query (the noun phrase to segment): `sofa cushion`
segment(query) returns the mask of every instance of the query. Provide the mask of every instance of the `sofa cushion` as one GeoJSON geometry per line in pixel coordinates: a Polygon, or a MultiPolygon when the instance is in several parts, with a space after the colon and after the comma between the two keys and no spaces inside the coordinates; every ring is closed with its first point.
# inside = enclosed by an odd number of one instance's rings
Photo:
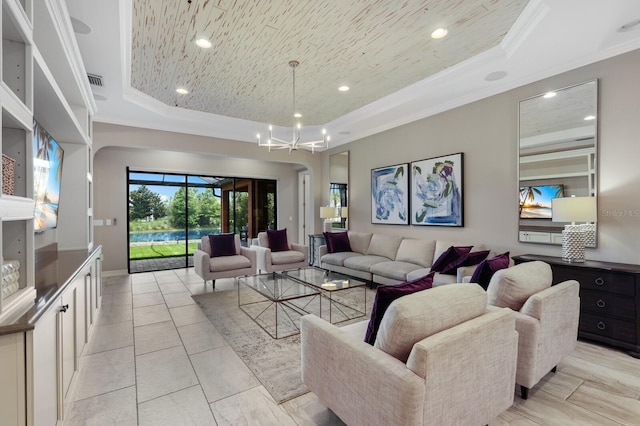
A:
{"type": "Polygon", "coordinates": [[[348,231],[348,234],[352,251],[363,254],[367,253],[368,248],[372,237],[372,233],[367,233],[351,231],[348,231]]]}
{"type": "Polygon", "coordinates": [[[209,265],[211,272],[220,272],[245,268],[251,268],[251,262],[247,257],[240,255],[231,256],[211,257],[209,265]]]}
{"type": "Polygon", "coordinates": [[[352,252],[347,232],[324,232],[323,234],[325,238],[326,246],[327,244],[328,253],[345,252],[352,252]]]}
{"type": "Polygon", "coordinates": [[[429,336],[484,314],[487,308],[487,294],[481,287],[475,284],[457,284],[438,287],[425,291],[421,291],[395,300],[388,308],[380,324],[374,346],[383,351],[406,363],[413,346],[417,342],[429,336]]]}
{"type": "Polygon", "coordinates": [[[271,258],[271,263],[274,265],[279,265],[300,262],[304,261],[305,257],[304,254],[298,251],[294,250],[281,251],[275,252],[272,249],[271,258]]]}
{"type": "Polygon", "coordinates": [[[287,232],[286,228],[279,230],[266,230],[269,247],[272,252],[277,252],[286,251],[290,250],[287,238],[287,232]]]}
{"type": "Polygon", "coordinates": [[[367,255],[384,257],[388,259],[395,260],[396,255],[402,239],[400,236],[380,234],[373,234],[366,253],[367,255]]]}
{"type": "Polygon", "coordinates": [[[397,286],[382,286],[377,288],[376,294],[372,308],[369,322],[365,336],[365,342],[374,345],[380,325],[386,311],[393,301],[403,296],[431,288],[433,279],[433,273],[413,281],[406,282],[397,286]]]}
{"type": "Polygon", "coordinates": [[[435,248],[435,242],[432,240],[425,240],[404,238],[401,242],[396,255],[395,260],[404,262],[413,263],[423,267],[430,267],[433,261],[435,248]]]}
{"type": "Polygon", "coordinates": [[[471,251],[465,255],[461,256],[456,260],[449,264],[447,268],[441,271],[441,274],[456,275],[458,268],[462,267],[467,266],[477,265],[487,258],[491,250],[483,250],[481,251],[471,251]]]}
{"type": "Polygon", "coordinates": [[[475,270],[470,281],[473,283],[477,283],[487,290],[487,288],[492,277],[496,272],[502,269],[508,268],[510,260],[508,251],[504,253],[485,260],[480,263],[475,270]]]}
{"type": "Polygon", "coordinates": [[[222,234],[213,234],[209,235],[210,251],[210,257],[231,256],[236,255],[235,238],[235,233],[224,233],[222,234]]]}
{"type": "Polygon", "coordinates": [[[344,261],[347,259],[352,257],[363,256],[362,254],[353,252],[340,252],[336,253],[329,253],[321,257],[321,262],[333,265],[344,266],[344,261]]]}
{"type": "Polygon", "coordinates": [[[356,256],[350,257],[344,260],[343,266],[353,269],[361,271],[370,272],[371,266],[378,263],[390,261],[386,257],[365,255],[362,256],[356,256]]]}
{"type": "Polygon", "coordinates": [[[507,269],[503,269],[496,272],[491,279],[487,291],[489,304],[498,307],[508,307],[515,311],[519,311],[530,296],[543,290],[550,287],[552,283],[552,272],[551,268],[547,263],[539,261],[533,261],[520,264],[507,269]]]}
{"type": "Polygon", "coordinates": [[[375,275],[378,275],[400,281],[408,281],[407,277],[407,273],[419,269],[419,265],[413,263],[397,261],[389,261],[377,263],[370,267],[370,272],[375,275]]]}
{"type": "Polygon", "coordinates": [[[433,263],[431,267],[431,271],[442,272],[448,270],[454,267],[457,263],[461,262],[471,250],[473,246],[451,246],[441,254],[433,263]]]}

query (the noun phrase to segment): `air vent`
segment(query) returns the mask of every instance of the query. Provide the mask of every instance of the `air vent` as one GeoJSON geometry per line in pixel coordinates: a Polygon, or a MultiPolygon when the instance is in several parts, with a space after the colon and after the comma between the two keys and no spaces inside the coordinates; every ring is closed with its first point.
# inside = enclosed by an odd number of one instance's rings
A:
{"type": "Polygon", "coordinates": [[[103,86],[102,77],[97,75],[89,74],[87,74],[90,85],[98,86],[101,87],[103,86]]]}

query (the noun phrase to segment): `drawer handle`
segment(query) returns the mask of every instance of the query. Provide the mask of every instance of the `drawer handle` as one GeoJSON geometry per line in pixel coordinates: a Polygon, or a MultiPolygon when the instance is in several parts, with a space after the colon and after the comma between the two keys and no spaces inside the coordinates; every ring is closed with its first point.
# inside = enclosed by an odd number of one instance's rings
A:
{"type": "Polygon", "coordinates": [[[606,305],[605,301],[604,301],[601,299],[599,299],[596,303],[596,305],[600,308],[604,308],[606,305]]]}
{"type": "Polygon", "coordinates": [[[66,304],[62,306],[59,311],[63,313],[67,311],[69,307],[69,306],[70,305],[66,304]]]}
{"type": "Polygon", "coordinates": [[[597,328],[600,330],[604,330],[606,327],[605,323],[601,321],[597,323],[597,328]]]}
{"type": "Polygon", "coordinates": [[[599,277],[595,280],[596,285],[600,286],[604,285],[605,282],[603,278],[599,277]]]}

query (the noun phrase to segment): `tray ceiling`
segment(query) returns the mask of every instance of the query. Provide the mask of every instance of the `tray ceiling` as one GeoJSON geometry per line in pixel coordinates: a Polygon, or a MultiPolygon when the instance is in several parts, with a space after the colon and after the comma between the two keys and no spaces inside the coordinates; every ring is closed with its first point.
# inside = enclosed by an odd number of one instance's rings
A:
{"type": "Polygon", "coordinates": [[[296,71],[296,109],[303,114],[302,122],[306,125],[326,123],[488,50],[500,43],[527,4],[527,0],[403,1],[394,0],[320,1],[276,0],[267,1],[151,0],[133,0],[131,35],[131,87],[167,105],[224,116],[284,126],[292,126],[292,72],[288,65],[289,60],[298,60],[300,64],[296,71]],[[448,28],[448,37],[436,40],[429,35],[438,27],[448,28]],[[213,45],[209,50],[195,46],[195,40],[202,37],[209,39],[213,45]],[[190,94],[180,95],[174,91],[178,87],[188,88],[190,94]],[[352,89],[344,94],[336,89],[346,84],[352,89]]]}

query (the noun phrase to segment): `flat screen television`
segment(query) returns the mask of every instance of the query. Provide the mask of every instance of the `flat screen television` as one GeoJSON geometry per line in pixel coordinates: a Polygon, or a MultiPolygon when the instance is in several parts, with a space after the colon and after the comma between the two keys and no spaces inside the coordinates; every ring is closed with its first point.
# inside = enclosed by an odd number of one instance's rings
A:
{"type": "Polygon", "coordinates": [[[34,221],[34,229],[38,232],[50,229],[56,228],[58,221],[58,213],[64,151],[57,141],[38,123],[34,119],[34,138],[33,142],[34,156],[34,198],[35,202],[34,221]]]}
{"type": "Polygon", "coordinates": [[[520,219],[552,219],[552,213],[551,200],[554,198],[560,198],[564,196],[564,187],[562,184],[555,185],[520,186],[519,192],[520,202],[520,219]]]}

